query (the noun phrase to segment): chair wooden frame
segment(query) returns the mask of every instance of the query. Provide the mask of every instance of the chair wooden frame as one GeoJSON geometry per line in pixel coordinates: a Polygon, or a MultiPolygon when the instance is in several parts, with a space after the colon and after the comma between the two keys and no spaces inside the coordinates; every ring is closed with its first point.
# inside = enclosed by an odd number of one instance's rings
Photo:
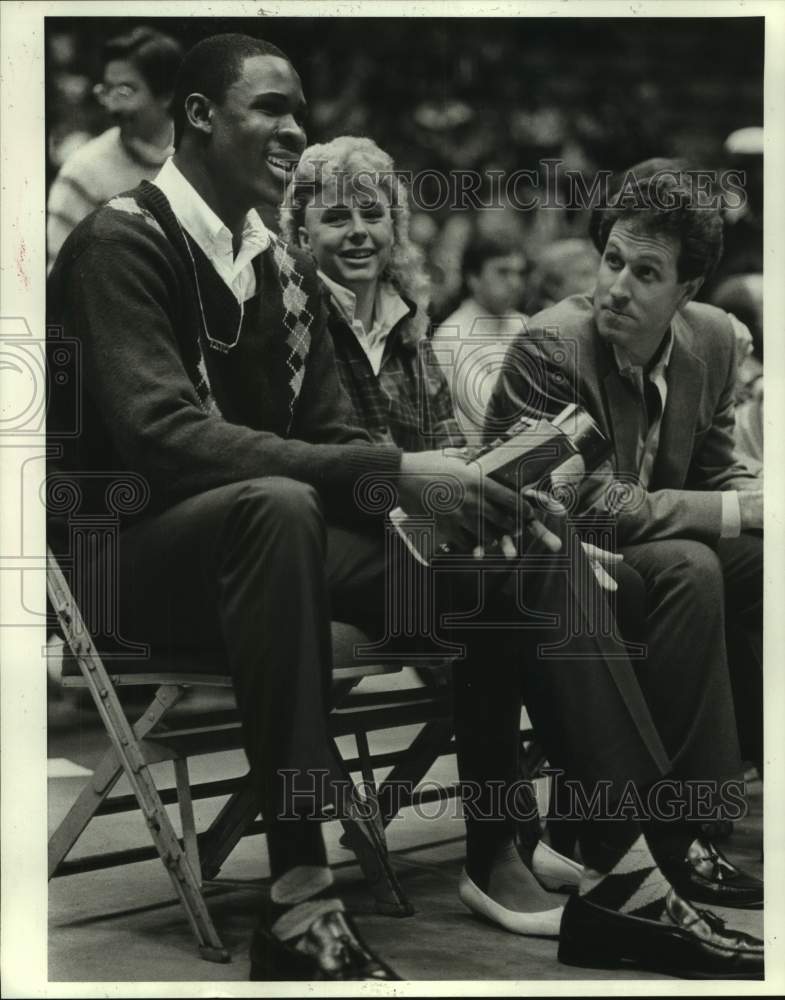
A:
{"type": "MultiPolygon", "coordinates": [[[[248,776],[191,786],[188,757],[240,747],[240,722],[237,712],[212,712],[169,726],[166,716],[192,687],[231,688],[231,678],[220,674],[109,673],[88,631],[63,573],[50,550],[47,556],[47,592],[69,651],[79,667],[80,675],[63,679],[66,686],[88,688],[112,744],[77,799],[50,838],[48,852],[49,878],[159,857],[166,868],[204,958],[218,963],[230,960],[205,903],[202,886],[215,879],[224,862],[243,835],[265,829],[248,776]],[[154,845],[70,860],[66,857],[90,821],[98,816],[141,808],[154,845]],[[117,688],[130,685],[152,685],[156,691],[144,712],[132,726],[118,696],[117,688]],[[193,799],[229,795],[205,833],[196,833],[193,799]],[[159,790],[150,771],[151,764],[169,760],[174,764],[175,788],[159,790]],[[165,806],[177,802],[183,837],[178,838],[165,806]],[[131,795],[109,796],[123,773],[131,785],[131,795]]],[[[342,818],[344,841],[354,851],[380,912],[403,916],[414,912],[399,883],[389,858],[384,830],[396,811],[384,813],[378,809],[388,783],[405,780],[416,786],[439,756],[453,750],[450,689],[436,687],[368,694],[353,689],[364,677],[401,671],[402,662],[385,661],[379,664],[359,664],[334,671],[337,708],[330,718],[336,762],[351,782],[350,772],[362,772],[366,802],[358,794],[348,816],[342,818]],[[425,724],[408,749],[387,754],[371,755],[367,733],[373,730],[415,724],[425,724]],[[358,758],[342,760],[334,738],[354,733],[358,758]],[[376,787],[372,768],[392,764],[394,768],[380,789],[376,787]]],[[[442,796],[456,793],[456,789],[445,789],[442,796]]],[[[414,803],[414,796],[400,806],[414,803]]]]}

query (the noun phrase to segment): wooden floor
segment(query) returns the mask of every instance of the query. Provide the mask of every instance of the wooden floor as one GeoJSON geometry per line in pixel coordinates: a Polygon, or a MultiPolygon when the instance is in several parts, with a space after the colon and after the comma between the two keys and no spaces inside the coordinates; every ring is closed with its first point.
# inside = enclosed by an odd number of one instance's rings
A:
{"type": "MultiPolygon", "coordinates": [[[[220,874],[234,883],[209,890],[209,906],[233,961],[221,966],[201,960],[161,863],[156,861],[56,879],[50,883],[49,981],[56,982],[238,982],[248,979],[247,951],[261,889],[255,881],[268,873],[264,837],[251,837],[240,844],[220,874]]],[[[423,981],[507,981],[527,981],[609,979],[609,973],[576,970],[557,963],[555,941],[518,937],[473,918],[456,896],[463,855],[463,825],[454,802],[424,806],[427,815],[417,816],[409,809],[393,822],[388,834],[395,867],[417,913],[410,918],[392,918],[373,914],[371,900],[351,854],[337,845],[337,824],[326,826],[329,853],[344,899],[368,940],[405,979],[423,981]]],[[[80,726],[50,727],[49,824],[56,824],[80,789],[86,775],[94,764],[105,746],[102,735],[83,718],[80,726]]],[[[738,825],[726,849],[732,858],[757,875],[761,873],[762,793],[759,781],[749,786],[750,815],[738,825]]],[[[84,850],[148,843],[145,826],[120,815],[97,820],[85,836],[84,850]]],[[[197,762],[202,777],[244,771],[242,756],[234,754],[197,762]]],[[[732,925],[762,935],[763,913],[725,910],[719,912],[732,925]]],[[[428,777],[447,784],[455,778],[454,758],[444,758],[428,777]]],[[[671,980],[626,969],[612,975],[614,980],[671,980]]],[[[197,803],[203,823],[218,803],[197,803]]]]}

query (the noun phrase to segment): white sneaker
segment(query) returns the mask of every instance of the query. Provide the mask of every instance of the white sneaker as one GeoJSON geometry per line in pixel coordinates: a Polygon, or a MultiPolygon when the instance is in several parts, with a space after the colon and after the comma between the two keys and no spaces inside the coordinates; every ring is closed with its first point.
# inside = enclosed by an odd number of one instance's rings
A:
{"type": "Polygon", "coordinates": [[[573,892],[577,890],[583,871],[582,865],[569,858],[562,855],[540,840],[534,850],[532,862],[532,870],[540,883],[547,890],[557,892],[573,892]]]}
{"type": "Polygon", "coordinates": [[[464,869],[461,875],[458,892],[461,900],[472,912],[483,917],[513,933],[522,935],[558,938],[563,908],[559,906],[544,911],[522,912],[510,910],[497,903],[487,895],[473,882],[464,869]]]}

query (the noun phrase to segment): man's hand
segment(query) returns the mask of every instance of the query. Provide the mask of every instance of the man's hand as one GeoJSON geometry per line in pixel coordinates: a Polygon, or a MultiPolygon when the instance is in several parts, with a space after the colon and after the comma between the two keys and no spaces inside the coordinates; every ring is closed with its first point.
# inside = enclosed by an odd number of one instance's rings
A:
{"type": "Polygon", "coordinates": [[[760,490],[738,491],[741,520],[741,530],[763,530],[763,492],[760,490]]]}
{"type": "Polygon", "coordinates": [[[601,588],[612,592],[618,590],[618,584],[607,570],[620,563],[624,558],[622,554],[610,552],[591,543],[582,541],[582,547],[592,566],[596,578],[601,588]]]}
{"type": "MultiPolygon", "coordinates": [[[[495,537],[500,537],[503,554],[512,559],[517,553],[512,536],[518,524],[524,522],[527,531],[554,553],[560,550],[562,541],[539,520],[534,508],[528,500],[485,476],[477,464],[440,451],[403,454],[398,486],[401,506],[409,514],[424,512],[423,491],[431,484],[439,481],[452,482],[462,498],[452,511],[436,515],[447,535],[464,542],[468,534],[476,539],[481,524],[487,525],[495,537]]],[[[483,551],[477,547],[474,554],[481,556],[483,551]]]]}

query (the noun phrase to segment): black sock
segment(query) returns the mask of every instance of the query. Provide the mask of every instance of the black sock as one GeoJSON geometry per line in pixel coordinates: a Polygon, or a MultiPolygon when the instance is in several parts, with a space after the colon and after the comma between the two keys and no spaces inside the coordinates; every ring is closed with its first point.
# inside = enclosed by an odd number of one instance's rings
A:
{"type": "Polygon", "coordinates": [[[306,817],[293,820],[278,820],[270,823],[267,838],[268,852],[272,877],[276,880],[292,869],[299,866],[327,867],[327,859],[320,821],[306,817]]]}
{"type": "Polygon", "coordinates": [[[692,843],[701,833],[700,823],[681,820],[667,821],[660,819],[650,819],[642,825],[651,853],[666,873],[674,864],[679,862],[686,857],[689,848],[692,843]]]}

